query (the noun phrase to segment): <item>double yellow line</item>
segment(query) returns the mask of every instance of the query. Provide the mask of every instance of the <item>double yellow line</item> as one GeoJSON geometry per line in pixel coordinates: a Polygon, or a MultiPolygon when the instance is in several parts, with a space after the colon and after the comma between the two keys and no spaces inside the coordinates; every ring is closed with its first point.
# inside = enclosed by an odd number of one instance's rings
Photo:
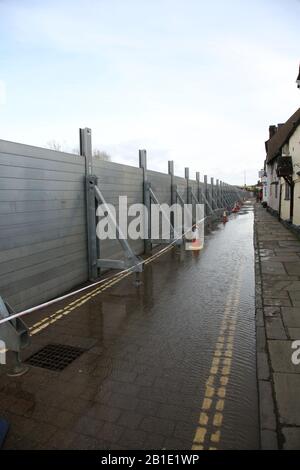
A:
{"type": "Polygon", "coordinates": [[[206,381],[205,391],[198,423],[193,441],[192,450],[202,450],[207,449],[212,450],[216,450],[221,438],[221,430],[224,418],[223,412],[225,404],[226,393],[231,371],[233,354],[233,349],[240,296],[241,277],[242,269],[240,266],[235,279],[231,286],[226,302],[223,316],[211,364],[209,375],[206,381]]]}
{"type": "MultiPolygon", "coordinates": [[[[46,328],[50,326],[84,304],[94,297],[98,295],[118,283],[125,278],[133,274],[133,270],[127,270],[124,272],[119,273],[112,277],[106,282],[102,283],[100,287],[98,287],[77,299],[50,315],[37,322],[29,328],[30,334],[32,336],[40,332],[46,328]]],[[[173,245],[165,248],[161,250],[145,260],[143,264],[147,265],[155,260],[172,249],[173,245]]]]}

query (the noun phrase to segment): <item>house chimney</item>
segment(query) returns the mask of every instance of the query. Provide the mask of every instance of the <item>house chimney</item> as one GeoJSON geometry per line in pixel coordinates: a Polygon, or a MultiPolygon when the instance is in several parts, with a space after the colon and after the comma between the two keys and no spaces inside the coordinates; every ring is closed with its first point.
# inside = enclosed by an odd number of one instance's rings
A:
{"type": "Polygon", "coordinates": [[[277,126],[278,130],[285,124],[283,123],[278,123],[277,126]]]}
{"type": "Polygon", "coordinates": [[[269,137],[270,139],[274,136],[277,131],[277,129],[276,125],[270,125],[269,128],[269,137]]]}

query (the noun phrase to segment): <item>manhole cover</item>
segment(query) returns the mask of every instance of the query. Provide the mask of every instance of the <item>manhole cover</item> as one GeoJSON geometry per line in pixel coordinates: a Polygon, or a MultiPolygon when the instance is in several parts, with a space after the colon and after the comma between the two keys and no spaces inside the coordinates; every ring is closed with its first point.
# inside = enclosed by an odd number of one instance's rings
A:
{"type": "Polygon", "coordinates": [[[56,371],[60,371],[64,369],[84,352],[85,352],[85,349],[80,348],[67,345],[57,344],[48,344],[28,358],[26,362],[33,366],[44,368],[56,371]]]}

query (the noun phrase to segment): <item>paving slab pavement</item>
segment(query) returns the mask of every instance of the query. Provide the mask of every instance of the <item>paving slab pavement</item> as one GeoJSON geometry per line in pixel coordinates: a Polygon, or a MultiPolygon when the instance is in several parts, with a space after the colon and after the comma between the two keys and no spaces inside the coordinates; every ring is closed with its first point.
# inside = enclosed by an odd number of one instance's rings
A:
{"type": "Polygon", "coordinates": [[[300,240],[259,204],[255,204],[255,213],[256,291],[256,305],[261,306],[256,311],[257,339],[257,359],[261,437],[261,445],[263,449],[300,449],[300,364],[293,364],[292,355],[295,350],[292,346],[295,340],[300,340],[300,240]]]}

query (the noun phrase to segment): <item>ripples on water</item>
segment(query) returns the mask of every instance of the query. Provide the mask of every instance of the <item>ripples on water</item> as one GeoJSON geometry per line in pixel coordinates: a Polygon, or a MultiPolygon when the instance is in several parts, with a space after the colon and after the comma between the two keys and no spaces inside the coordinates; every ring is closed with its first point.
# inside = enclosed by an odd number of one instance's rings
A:
{"type": "Polygon", "coordinates": [[[245,206],[238,215],[232,215],[227,225],[220,224],[207,236],[204,248],[200,253],[184,252],[182,257],[175,249],[147,266],[143,275],[143,284],[139,289],[133,288],[132,277],[120,283],[105,296],[100,296],[83,308],[93,320],[93,326],[102,333],[98,344],[106,348],[101,361],[110,360],[112,370],[121,362],[128,361],[138,373],[154,373],[157,379],[151,387],[151,393],[172,405],[193,409],[194,422],[190,422],[190,436],[185,438],[192,443],[200,412],[206,381],[209,375],[211,364],[228,295],[231,287],[240,272],[240,291],[233,357],[229,384],[227,388],[220,448],[258,448],[257,400],[255,360],[253,215],[252,206],[245,206]],[[164,388],[158,384],[163,380],[164,388]]]}
{"type": "MultiPolygon", "coordinates": [[[[222,435],[222,448],[258,448],[258,432],[255,345],[254,259],[253,238],[253,211],[251,206],[246,206],[236,215],[231,216],[229,222],[225,225],[219,224],[217,228],[207,236],[204,249],[198,256],[191,252],[186,252],[182,261],[174,253],[164,260],[164,270],[169,270],[168,282],[161,290],[157,284],[154,290],[159,295],[154,306],[157,313],[161,305],[164,315],[157,318],[166,341],[165,347],[170,357],[176,358],[177,370],[188,371],[187,380],[191,383],[199,383],[202,387],[208,373],[221,321],[224,314],[224,307],[230,288],[238,273],[241,269],[240,296],[234,346],[234,352],[230,379],[224,414],[224,421],[222,435]]],[[[161,260],[153,269],[153,278],[155,284],[155,272],[160,279],[157,268],[161,269],[161,260]]]]}

